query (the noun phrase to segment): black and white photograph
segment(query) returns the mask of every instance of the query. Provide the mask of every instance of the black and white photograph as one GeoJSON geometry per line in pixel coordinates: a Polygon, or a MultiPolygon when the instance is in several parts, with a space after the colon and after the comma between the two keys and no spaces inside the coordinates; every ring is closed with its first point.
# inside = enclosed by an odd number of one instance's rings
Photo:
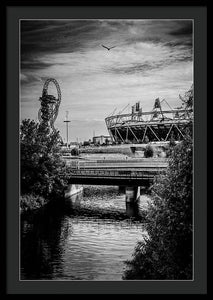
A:
{"type": "Polygon", "coordinates": [[[193,281],[194,277],[194,135],[194,19],[19,19],[19,126],[20,171],[19,218],[19,281],[28,281],[193,281]]]}

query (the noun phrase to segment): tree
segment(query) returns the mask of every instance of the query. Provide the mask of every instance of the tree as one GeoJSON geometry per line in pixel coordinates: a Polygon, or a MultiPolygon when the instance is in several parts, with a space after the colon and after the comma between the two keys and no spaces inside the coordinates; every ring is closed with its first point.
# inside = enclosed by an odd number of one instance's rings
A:
{"type": "Polygon", "coordinates": [[[147,226],[148,237],[145,237],[143,242],[139,242],[136,246],[133,259],[126,262],[127,268],[124,274],[124,279],[192,279],[192,187],[193,178],[192,159],[193,152],[192,141],[192,136],[188,135],[185,140],[173,148],[173,151],[166,174],[157,178],[152,188],[152,195],[153,201],[149,208],[147,216],[148,225],[147,226]]]}
{"type": "Polygon", "coordinates": [[[74,156],[78,156],[79,154],[79,149],[75,147],[75,149],[74,147],[71,151],[71,155],[74,156]]]}
{"type": "Polygon", "coordinates": [[[147,158],[153,157],[154,153],[153,147],[152,146],[148,144],[148,146],[147,144],[144,152],[144,157],[147,158]]]}
{"type": "Polygon", "coordinates": [[[184,96],[179,95],[179,97],[183,103],[183,105],[187,108],[192,108],[193,106],[194,99],[194,95],[193,84],[190,89],[184,94],[184,96]]]}
{"type": "Polygon", "coordinates": [[[68,170],[60,155],[59,146],[61,139],[58,131],[50,133],[48,128],[30,119],[26,119],[22,121],[21,128],[20,137],[21,171],[21,194],[33,194],[42,196],[49,199],[56,197],[60,197],[67,182],[68,176],[68,170]]]}

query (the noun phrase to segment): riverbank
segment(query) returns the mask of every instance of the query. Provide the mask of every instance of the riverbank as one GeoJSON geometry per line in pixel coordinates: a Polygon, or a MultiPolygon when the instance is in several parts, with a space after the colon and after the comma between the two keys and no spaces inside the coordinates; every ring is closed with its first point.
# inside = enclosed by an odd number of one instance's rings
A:
{"type": "Polygon", "coordinates": [[[98,186],[84,185],[82,191],[74,195],[69,197],[65,197],[58,200],[49,200],[37,195],[22,195],[20,198],[20,213],[23,215],[33,214],[42,211],[51,206],[54,209],[63,208],[69,211],[69,215],[78,216],[90,217],[100,219],[109,219],[124,220],[129,218],[140,221],[145,222],[148,207],[148,203],[150,203],[151,199],[147,192],[141,191],[140,204],[139,206],[137,202],[135,205],[126,206],[125,197],[125,190],[116,186],[98,186]],[[138,208],[141,212],[139,214],[138,208]],[[97,203],[97,197],[99,200],[97,203]]]}

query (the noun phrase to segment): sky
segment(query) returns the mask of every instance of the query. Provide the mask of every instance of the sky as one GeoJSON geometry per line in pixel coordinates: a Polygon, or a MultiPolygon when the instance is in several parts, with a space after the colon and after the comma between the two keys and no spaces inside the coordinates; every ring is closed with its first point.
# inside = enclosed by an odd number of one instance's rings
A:
{"type": "MultiPolygon", "coordinates": [[[[178,94],[184,95],[190,88],[193,83],[193,20],[175,20],[141,19],[136,20],[120,19],[64,20],[20,20],[20,121],[27,118],[38,121],[38,113],[40,106],[39,96],[41,97],[44,83],[47,78],[55,78],[60,86],[62,97],[58,115],[54,125],[59,131],[64,141],[66,141],[66,125],[64,121],[68,110],[69,128],[69,141],[76,141],[80,142],[91,139],[95,135],[109,135],[105,122],[105,118],[113,113],[130,113],[132,105],[139,101],[143,111],[152,110],[156,98],[165,99],[172,108],[182,105],[178,94]],[[109,51],[101,45],[116,46],[109,51]]],[[[54,85],[50,83],[47,94],[57,95],[54,85]]],[[[161,107],[168,109],[164,100],[161,107]]]]}

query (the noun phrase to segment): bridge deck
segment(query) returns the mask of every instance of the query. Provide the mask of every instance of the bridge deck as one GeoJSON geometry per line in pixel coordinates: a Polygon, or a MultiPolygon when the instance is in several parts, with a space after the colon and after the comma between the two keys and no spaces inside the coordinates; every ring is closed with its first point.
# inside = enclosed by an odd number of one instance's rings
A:
{"type": "Polygon", "coordinates": [[[149,168],[155,168],[157,169],[162,168],[166,168],[168,165],[168,160],[164,158],[165,159],[130,159],[124,160],[126,159],[120,160],[72,160],[66,159],[66,162],[71,168],[76,169],[85,169],[90,168],[88,169],[94,168],[101,169],[105,168],[116,169],[123,169],[123,168],[127,169],[142,168],[142,169],[149,168]]]}
{"type": "Polygon", "coordinates": [[[124,161],[120,162],[116,161],[111,162],[107,161],[101,162],[89,162],[85,161],[71,166],[71,172],[70,183],[88,184],[125,185],[147,185],[151,183],[156,175],[163,174],[168,166],[168,162],[164,160],[158,161],[148,160],[143,161],[127,163],[124,161]]]}

